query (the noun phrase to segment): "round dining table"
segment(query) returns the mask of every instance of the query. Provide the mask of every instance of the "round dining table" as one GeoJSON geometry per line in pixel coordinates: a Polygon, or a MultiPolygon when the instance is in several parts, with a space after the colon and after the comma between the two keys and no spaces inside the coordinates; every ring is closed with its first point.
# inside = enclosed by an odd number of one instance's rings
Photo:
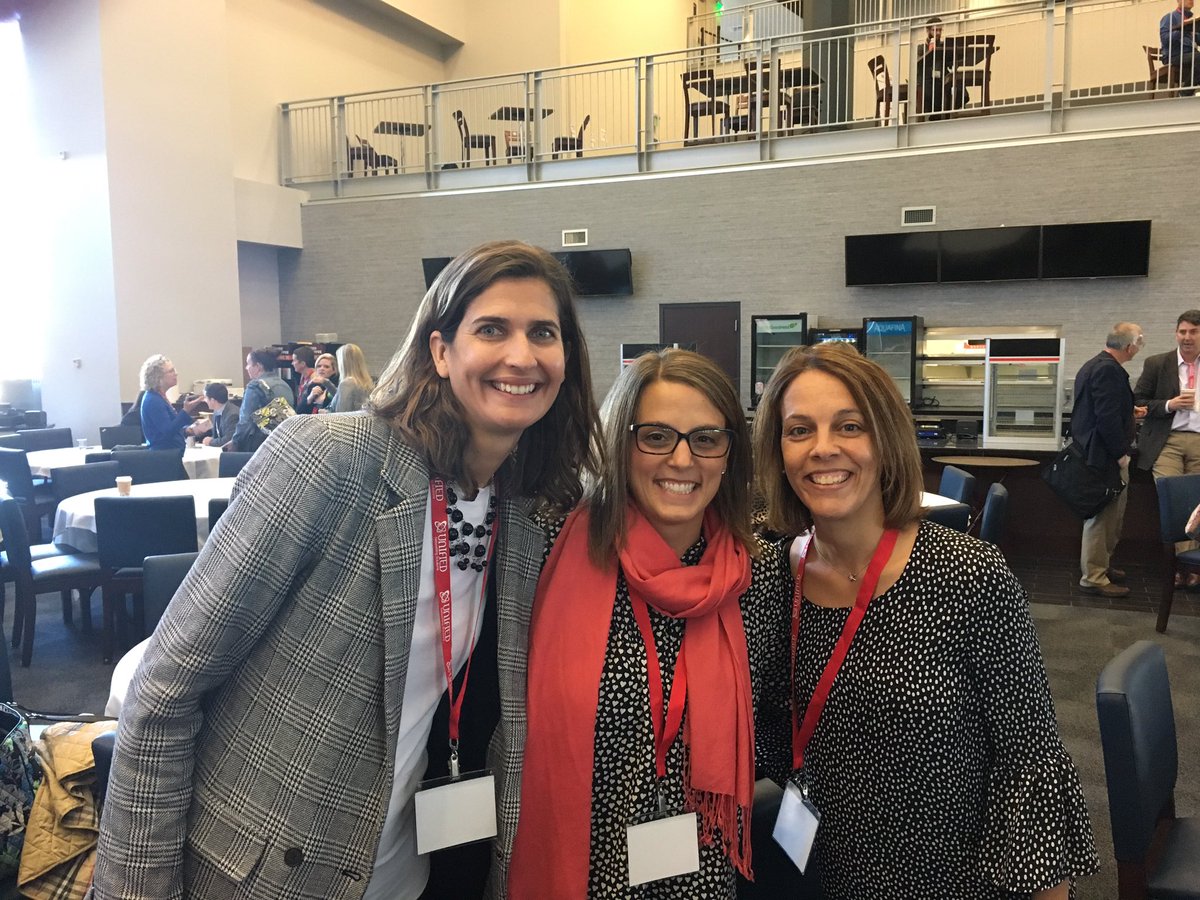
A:
{"type": "MultiPolygon", "coordinates": [[[[32,451],[27,454],[31,473],[34,477],[49,478],[54,468],[86,464],[87,453],[104,452],[98,447],[65,447],[45,450],[32,451]]],[[[216,478],[219,473],[220,447],[199,445],[184,449],[183,464],[189,478],[216,478]]]]}
{"type": "MultiPolygon", "coordinates": [[[[81,553],[93,553],[97,551],[95,508],[96,497],[119,497],[117,488],[113,487],[68,497],[60,502],[55,516],[53,542],[57,545],[70,547],[81,553]]],[[[208,510],[211,499],[229,499],[236,479],[230,478],[206,478],[139,484],[132,484],[130,496],[139,497],[190,496],[194,499],[198,546],[203,544],[209,533],[208,510]]]]}

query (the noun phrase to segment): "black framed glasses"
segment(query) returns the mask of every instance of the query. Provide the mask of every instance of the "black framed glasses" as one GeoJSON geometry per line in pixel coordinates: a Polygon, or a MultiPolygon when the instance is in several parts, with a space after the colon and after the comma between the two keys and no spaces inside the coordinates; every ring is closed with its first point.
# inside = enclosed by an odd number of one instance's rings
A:
{"type": "Polygon", "coordinates": [[[653,455],[668,455],[673,453],[681,441],[686,441],[690,451],[694,456],[702,458],[719,458],[727,455],[733,442],[734,434],[733,430],[722,428],[699,428],[683,434],[672,427],[657,423],[636,423],[629,426],[635,437],[635,445],[640,452],[653,455]]]}

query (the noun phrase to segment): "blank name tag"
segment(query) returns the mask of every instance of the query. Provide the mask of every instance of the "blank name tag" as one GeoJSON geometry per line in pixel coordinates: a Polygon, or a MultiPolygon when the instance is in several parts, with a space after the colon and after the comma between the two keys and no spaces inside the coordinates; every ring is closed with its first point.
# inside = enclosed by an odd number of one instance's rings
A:
{"type": "Polygon", "coordinates": [[[819,824],[820,814],[814,805],[804,797],[795,783],[789,782],[786,787],[773,832],[773,838],[783,849],[802,874],[805,870],[819,824]]]}
{"type": "Polygon", "coordinates": [[[425,854],[448,847],[491,838],[497,835],[494,776],[486,773],[467,775],[451,782],[419,790],[415,796],[417,854],[425,854]]]}
{"type": "Polygon", "coordinates": [[[634,886],[652,881],[697,871],[699,867],[698,819],[696,813],[683,813],[627,826],[629,885],[634,886]]]}

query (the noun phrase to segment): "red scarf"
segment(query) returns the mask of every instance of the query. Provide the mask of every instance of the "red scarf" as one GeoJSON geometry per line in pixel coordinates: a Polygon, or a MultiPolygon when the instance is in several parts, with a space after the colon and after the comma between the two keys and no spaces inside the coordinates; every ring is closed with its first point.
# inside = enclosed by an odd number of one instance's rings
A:
{"type": "MultiPolygon", "coordinates": [[[[528,678],[528,732],[524,761],[520,817],[509,874],[509,896],[515,900],[585,897],[588,881],[596,706],[616,594],[617,568],[597,569],[587,555],[589,514],[581,509],[569,515],[539,581],[532,618],[528,678]]],[[[754,776],[754,730],[748,655],[738,599],[750,584],[750,556],[710,510],[703,519],[707,546],[699,565],[686,566],[633,504],[628,505],[626,546],[617,555],[630,592],[664,615],[688,619],[681,651],[687,658],[688,688],[685,727],[685,806],[700,815],[702,840],[711,842],[717,828],[737,870],[750,875],[749,828],[754,776]],[[739,839],[738,813],[744,826],[739,839]]]]}

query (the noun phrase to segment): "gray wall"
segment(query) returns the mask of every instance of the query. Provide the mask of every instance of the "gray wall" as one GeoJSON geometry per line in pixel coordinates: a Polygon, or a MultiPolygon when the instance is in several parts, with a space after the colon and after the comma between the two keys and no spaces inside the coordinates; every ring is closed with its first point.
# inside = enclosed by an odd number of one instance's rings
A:
{"type": "MultiPolygon", "coordinates": [[[[284,339],[311,338],[315,332],[333,331],[363,347],[373,371],[379,372],[399,343],[423,291],[421,257],[452,255],[483,240],[513,236],[557,250],[563,228],[588,227],[591,248],[630,247],[633,253],[635,294],[627,298],[580,300],[599,398],[615,378],[621,341],[656,341],[660,302],[738,300],[743,305],[742,396],[749,399],[749,316],[807,311],[824,326],[857,325],[864,315],[923,315],[927,326],[1065,326],[1068,377],[1102,346],[1109,325],[1124,318],[1138,321],[1147,333],[1147,353],[1171,349],[1175,317],[1196,302],[1197,206],[1191,169],[1180,164],[1195,151],[1194,133],[1163,134],[904,154],[892,157],[515,190],[308,205],[303,211],[305,249],[281,261],[281,314],[284,339]],[[1141,279],[877,288],[844,287],[843,238],[846,234],[898,231],[901,206],[936,204],[938,229],[1152,218],[1151,276],[1141,279]]],[[[1129,366],[1136,379],[1141,359],[1129,366]]]]}

